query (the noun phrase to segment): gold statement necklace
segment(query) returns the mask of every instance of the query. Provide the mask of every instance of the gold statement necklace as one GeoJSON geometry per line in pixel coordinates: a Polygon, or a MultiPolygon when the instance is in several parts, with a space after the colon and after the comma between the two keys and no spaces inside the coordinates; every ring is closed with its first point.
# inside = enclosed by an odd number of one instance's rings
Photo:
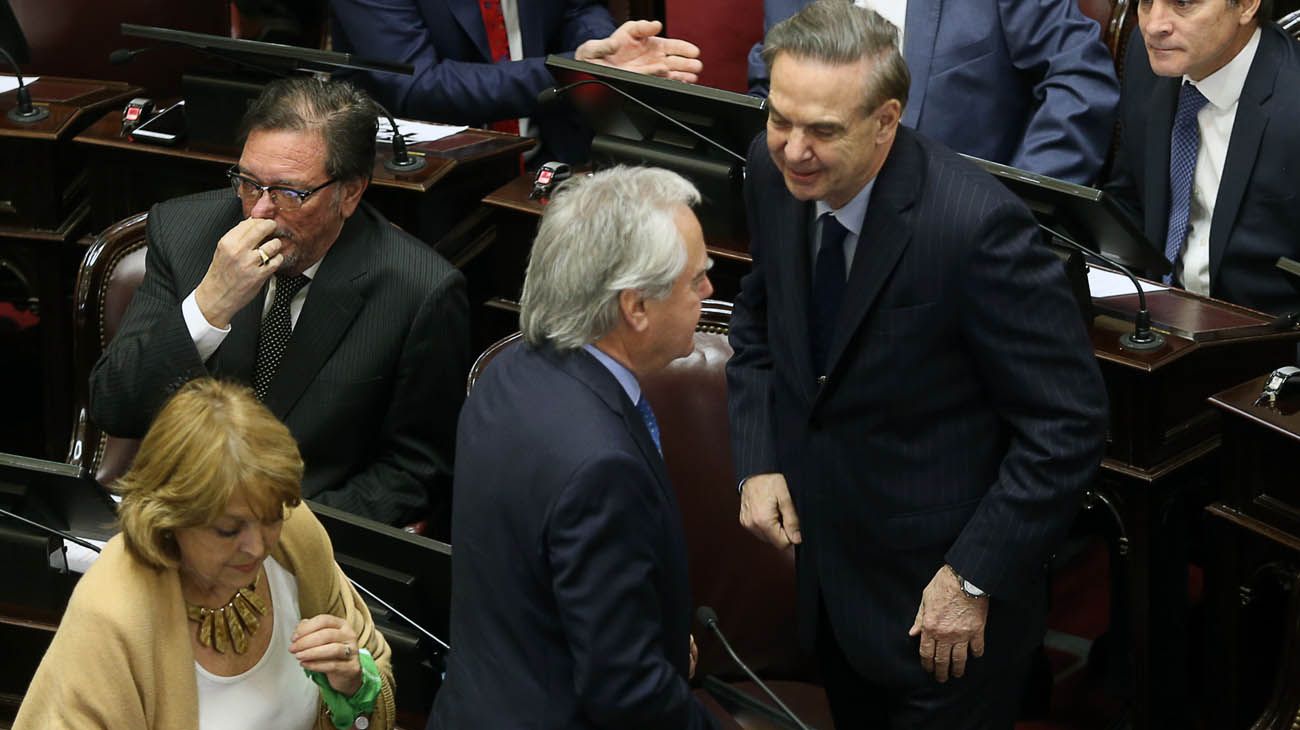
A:
{"type": "Polygon", "coordinates": [[[212,648],[223,654],[231,647],[238,656],[248,650],[248,639],[257,631],[261,618],[267,611],[266,600],[255,593],[261,575],[260,570],[253,582],[237,591],[225,605],[212,609],[186,602],[187,618],[199,624],[198,639],[202,646],[212,648]]]}

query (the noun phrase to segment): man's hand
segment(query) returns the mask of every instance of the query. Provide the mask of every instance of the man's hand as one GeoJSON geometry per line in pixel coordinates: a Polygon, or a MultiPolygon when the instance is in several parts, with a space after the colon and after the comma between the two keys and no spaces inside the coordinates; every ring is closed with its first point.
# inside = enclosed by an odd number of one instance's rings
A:
{"type": "Polygon", "coordinates": [[[688,680],[694,678],[698,661],[698,648],[692,633],[688,636],[690,641],[689,648],[689,663],[688,680]]]}
{"type": "Polygon", "coordinates": [[[798,518],[784,476],[778,472],[751,476],[743,484],[739,519],[743,527],[760,538],[782,549],[802,542],[798,518]]]}
{"type": "Polygon", "coordinates": [[[940,682],[946,682],[949,676],[960,677],[964,674],[968,656],[981,657],[984,651],[984,629],[987,618],[989,598],[985,597],[970,597],[962,592],[955,572],[945,565],[936,574],[924,591],[914,623],[909,632],[909,636],[920,636],[919,650],[922,666],[940,682]]]}
{"type": "Polygon", "coordinates": [[[281,243],[278,238],[266,240],[277,228],[274,220],[249,218],[242,221],[225,234],[218,243],[208,270],[195,291],[196,302],[205,319],[215,328],[224,329],[236,313],[248,304],[283,263],[283,258],[280,254],[281,243]]]}
{"type": "Polygon", "coordinates": [[[695,84],[703,67],[699,58],[700,50],[693,44],[683,40],[657,37],[662,30],[661,21],[632,20],[626,22],[607,38],[589,40],[580,45],[574,54],[577,60],[606,65],[644,74],[658,76],[695,84]]]}

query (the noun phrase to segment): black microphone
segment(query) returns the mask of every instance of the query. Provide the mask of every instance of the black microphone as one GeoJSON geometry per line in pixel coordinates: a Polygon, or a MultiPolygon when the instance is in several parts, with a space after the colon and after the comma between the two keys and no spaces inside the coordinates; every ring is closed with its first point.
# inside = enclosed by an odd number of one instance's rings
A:
{"type": "Polygon", "coordinates": [[[147,51],[152,50],[152,47],[146,47],[137,49],[119,48],[114,50],[110,53],[108,58],[110,63],[114,65],[122,65],[130,62],[136,56],[147,51]]]}
{"type": "Polygon", "coordinates": [[[34,106],[32,102],[29,89],[25,86],[18,64],[6,49],[0,46],[0,54],[6,58],[17,79],[17,105],[8,111],[7,116],[11,121],[22,124],[28,124],[40,121],[50,116],[48,108],[34,106]]]}
{"type": "Polygon", "coordinates": [[[1123,348],[1138,351],[1155,350],[1165,345],[1165,337],[1151,329],[1151,321],[1144,291],[1139,281],[1129,268],[1109,257],[1088,248],[1067,236],[1039,222],[1039,228],[1064,243],[1080,252],[1085,256],[1097,259],[1113,267],[1126,275],[1136,288],[1140,307],[1134,317],[1134,332],[1122,334],[1118,341],[1123,348]]]}
{"type": "Polygon", "coordinates": [[[711,630],[719,639],[731,658],[777,705],[801,730],[809,730],[808,726],[784,704],[770,688],[738,657],[721,631],[718,625],[718,618],[716,613],[710,606],[699,606],[696,615],[697,620],[711,630]]]}
{"type": "Polygon", "coordinates": [[[375,107],[379,109],[387,119],[390,125],[392,136],[391,144],[392,148],[392,158],[384,163],[385,169],[391,172],[402,173],[416,172],[424,168],[427,163],[423,156],[412,155],[408,152],[405,140],[400,133],[395,119],[387,109],[377,101],[374,101],[375,107]]]}
{"type": "Polygon", "coordinates": [[[602,80],[593,78],[581,80],[558,87],[549,87],[538,94],[537,103],[541,106],[547,106],[576,87],[591,84],[597,84],[613,91],[672,124],[737,160],[743,165],[746,161],[745,157],[674,118],[617,87],[602,80]]]}
{"type": "Polygon", "coordinates": [[[48,526],[1,508],[0,509],[0,515],[5,516],[46,533],[63,539],[98,553],[102,551],[99,547],[91,543],[71,534],[48,526]]]}

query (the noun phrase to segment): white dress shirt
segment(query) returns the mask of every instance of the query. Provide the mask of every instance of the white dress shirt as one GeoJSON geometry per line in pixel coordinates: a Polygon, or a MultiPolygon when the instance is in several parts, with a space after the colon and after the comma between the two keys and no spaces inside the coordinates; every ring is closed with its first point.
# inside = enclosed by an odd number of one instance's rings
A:
{"type": "Polygon", "coordinates": [[[843,244],[844,249],[846,278],[851,271],[854,258],[871,193],[877,178],[873,178],[850,201],[840,208],[832,209],[829,204],[819,200],[815,202],[815,214],[811,223],[809,238],[811,243],[810,260],[815,265],[820,244],[820,222],[823,215],[829,213],[848,231],[843,244]]]}
{"type": "MultiPolygon", "coordinates": [[[[210,324],[197,305],[195,292],[191,292],[182,303],[182,313],[188,330],[202,361],[206,362],[222,343],[231,330],[229,324],[223,328],[217,328],[210,324]]],[[[310,281],[298,291],[290,302],[291,331],[295,326],[311,285],[310,281]]],[[[276,286],[276,281],[273,277],[269,280],[262,315],[263,319],[272,307],[276,286]]],[[[313,279],[324,258],[302,272],[310,279],[313,279]]]]}
{"type": "Polygon", "coordinates": [[[1200,138],[1190,202],[1188,234],[1180,262],[1180,279],[1187,290],[1207,297],[1210,292],[1210,228],[1241,93],[1260,42],[1261,30],[1257,28],[1245,47],[1228,63],[1199,82],[1184,77],[1184,81],[1194,84],[1209,102],[1198,112],[1197,119],[1200,138]]]}

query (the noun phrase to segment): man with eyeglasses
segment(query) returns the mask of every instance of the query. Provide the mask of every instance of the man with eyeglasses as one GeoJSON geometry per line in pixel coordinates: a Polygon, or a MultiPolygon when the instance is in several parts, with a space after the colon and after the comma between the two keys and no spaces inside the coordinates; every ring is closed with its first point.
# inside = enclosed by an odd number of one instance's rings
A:
{"type": "Polygon", "coordinates": [[[149,216],[147,271],[118,332],[91,374],[90,417],[109,435],[140,437],[169,392],[194,377],[213,375],[249,383],[298,440],[306,463],[304,497],[390,524],[405,524],[431,515],[446,518],[455,427],[468,365],[468,309],[463,276],[423,243],[397,229],[361,200],[374,165],[376,110],[370,98],[348,83],[299,78],[272,82],[244,115],[245,140],[239,162],[227,172],[231,187],[155,205],[149,216]]]}

